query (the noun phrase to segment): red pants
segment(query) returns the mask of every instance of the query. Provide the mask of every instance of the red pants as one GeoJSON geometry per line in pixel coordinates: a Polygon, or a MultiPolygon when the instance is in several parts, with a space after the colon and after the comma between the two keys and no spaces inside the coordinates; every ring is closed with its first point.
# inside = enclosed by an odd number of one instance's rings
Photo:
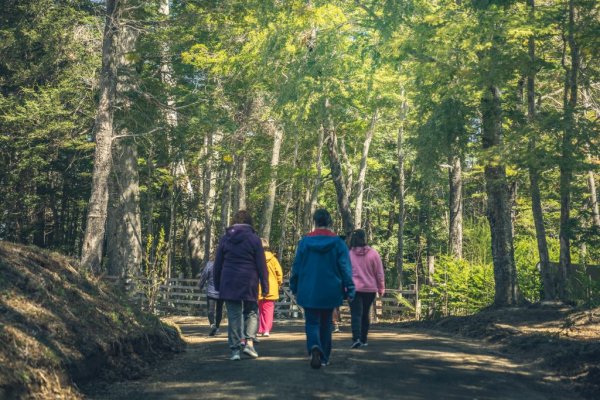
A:
{"type": "Polygon", "coordinates": [[[263,333],[270,332],[272,328],[274,316],[275,302],[271,300],[258,300],[259,310],[259,325],[258,332],[263,333]]]}

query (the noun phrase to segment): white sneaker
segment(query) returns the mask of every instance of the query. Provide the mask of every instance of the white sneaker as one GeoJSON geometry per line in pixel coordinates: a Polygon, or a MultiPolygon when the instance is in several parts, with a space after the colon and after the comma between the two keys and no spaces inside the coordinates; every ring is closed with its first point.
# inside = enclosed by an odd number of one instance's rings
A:
{"type": "Polygon", "coordinates": [[[259,355],[258,354],[254,348],[253,346],[247,345],[246,345],[243,351],[245,354],[253,358],[258,358],[259,355]]]}
{"type": "Polygon", "coordinates": [[[269,332],[265,332],[261,335],[264,337],[269,337],[270,335],[270,333],[269,332]]]}
{"type": "Polygon", "coordinates": [[[232,356],[230,358],[231,361],[237,361],[241,360],[240,351],[238,350],[233,350],[232,352],[232,356]]]}

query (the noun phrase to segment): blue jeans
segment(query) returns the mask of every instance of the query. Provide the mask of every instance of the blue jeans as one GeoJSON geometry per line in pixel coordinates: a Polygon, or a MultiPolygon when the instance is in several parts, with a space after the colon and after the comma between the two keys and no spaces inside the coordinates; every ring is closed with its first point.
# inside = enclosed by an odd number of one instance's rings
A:
{"type": "Polygon", "coordinates": [[[237,301],[225,300],[228,317],[228,342],[231,350],[240,350],[241,346],[241,339],[255,339],[258,327],[258,320],[257,316],[258,312],[258,304],[254,301],[237,301]]]}
{"type": "Polygon", "coordinates": [[[313,346],[317,346],[321,352],[321,360],[325,363],[329,362],[332,346],[332,315],[333,309],[326,309],[304,308],[305,322],[305,329],[307,341],[307,350],[309,354],[313,346]]]}

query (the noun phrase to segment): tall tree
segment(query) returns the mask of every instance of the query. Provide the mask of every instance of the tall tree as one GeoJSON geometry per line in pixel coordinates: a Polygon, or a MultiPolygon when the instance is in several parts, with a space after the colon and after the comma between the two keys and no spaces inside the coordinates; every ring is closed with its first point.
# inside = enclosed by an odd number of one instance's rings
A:
{"type": "Polygon", "coordinates": [[[99,274],[102,267],[103,247],[108,201],[108,185],[111,169],[111,150],[113,134],[113,122],[117,80],[116,55],[118,31],[122,28],[121,19],[123,9],[129,5],[126,0],[106,0],[106,20],[104,30],[102,50],[102,68],[100,76],[100,92],[98,108],[93,133],[96,144],[92,182],[92,191],[88,207],[87,221],[84,235],[81,259],[82,267],[99,274]]]}

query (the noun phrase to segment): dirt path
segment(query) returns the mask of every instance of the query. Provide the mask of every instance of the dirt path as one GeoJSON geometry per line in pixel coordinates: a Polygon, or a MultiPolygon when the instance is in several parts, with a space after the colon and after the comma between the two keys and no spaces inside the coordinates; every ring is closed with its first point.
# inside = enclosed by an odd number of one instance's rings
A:
{"type": "Polygon", "coordinates": [[[233,398],[256,399],[439,399],[577,399],[577,395],[569,391],[561,384],[544,377],[543,373],[498,353],[483,342],[459,339],[421,330],[402,330],[394,326],[374,325],[367,348],[349,350],[350,336],[348,330],[334,336],[334,346],[330,365],[319,370],[311,370],[304,348],[303,324],[299,322],[279,322],[271,338],[264,338],[256,347],[261,357],[255,360],[244,357],[241,362],[230,362],[225,333],[215,338],[207,337],[208,327],[205,319],[193,318],[176,319],[189,345],[187,351],[155,368],[149,377],[139,381],[117,383],[96,391],[90,399],[149,399],[229,399],[233,398]]]}

